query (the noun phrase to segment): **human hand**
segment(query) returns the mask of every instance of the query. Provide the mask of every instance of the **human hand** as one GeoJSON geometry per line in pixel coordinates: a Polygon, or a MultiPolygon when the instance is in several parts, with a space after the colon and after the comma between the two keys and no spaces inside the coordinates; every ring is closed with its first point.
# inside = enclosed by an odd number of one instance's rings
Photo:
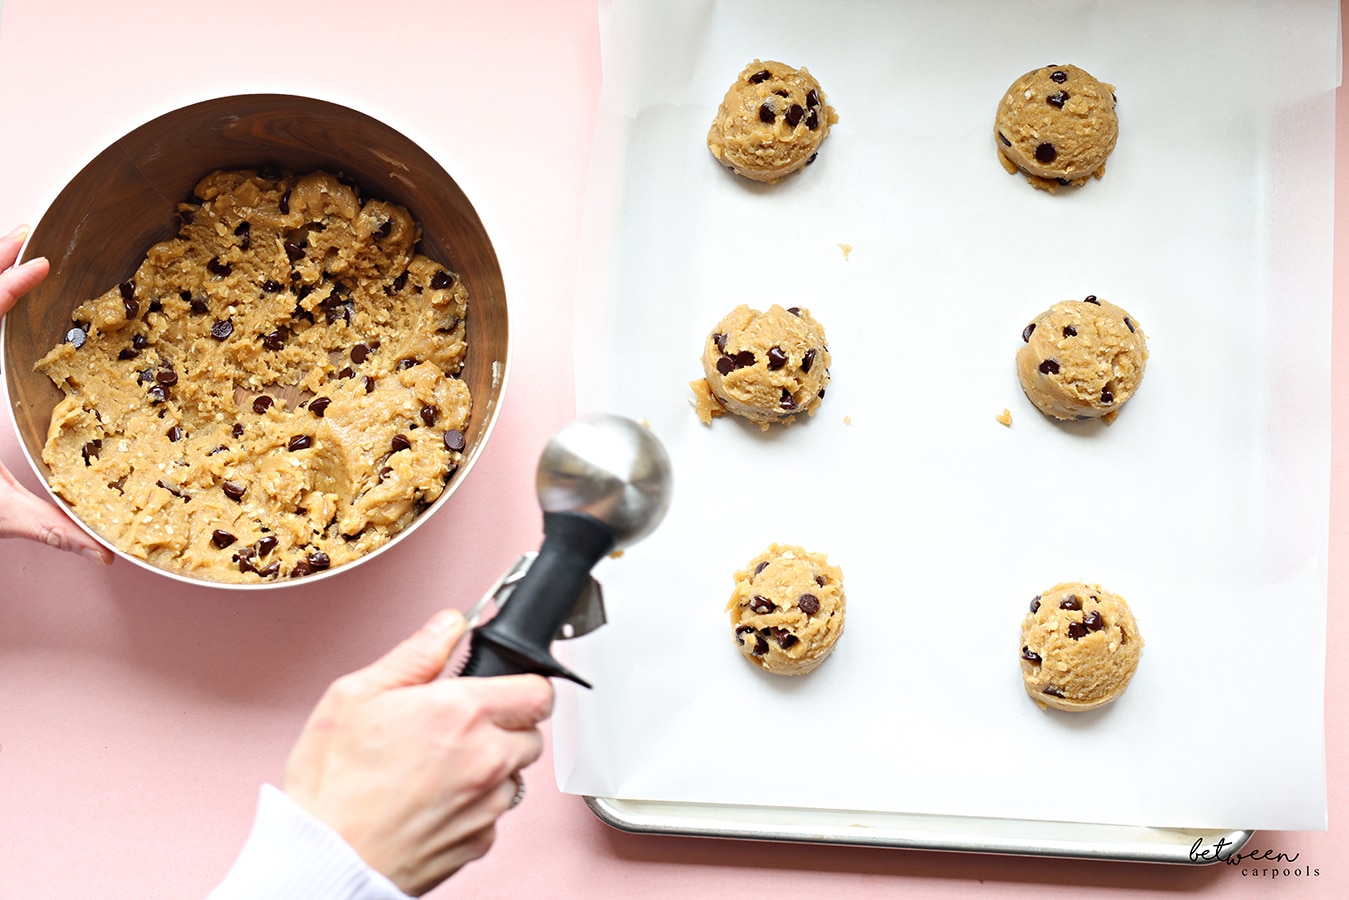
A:
{"type": "Polygon", "coordinates": [[[517,787],[512,775],[541,756],[542,738],[537,725],[551,714],[554,690],[546,679],[535,674],[482,678],[438,678],[465,626],[462,614],[444,610],[376,663],[336,680],[323,695],[306,724],[287,762],[284,791],[301,807],[336,830],[372,868],[386,876],[404,892],[416,896],[429,891],[467,863],[485,854],[494,840],[496,819],[511,806],[517,787]]]}
{"type": "MultiPolygon", "coordinates": [[[[0,463],[0,538],[27,538],[62,550],[76,552],[105,564],[112,564],[113,554],[92,539],[55,506],[37,497],[20,485],[4,465],[0,463]]],[[[48,275],[49,265],[45,258],[39,258],[14,266],[28,230],[25,225],[0,239],[0,317],[4,316],[23,295],[38,285],[48,275]]]]}

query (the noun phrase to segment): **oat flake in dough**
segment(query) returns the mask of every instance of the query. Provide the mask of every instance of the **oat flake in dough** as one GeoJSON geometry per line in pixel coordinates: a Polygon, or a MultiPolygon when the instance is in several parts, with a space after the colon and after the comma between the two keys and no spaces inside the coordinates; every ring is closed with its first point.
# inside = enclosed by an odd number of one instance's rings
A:
{"type": "Polygon", "coordinates": [[[301,576],[351,561],[387,542],[440,494],[461,460],[472,397],[457,376],[464,362],[468,294],[456,274],[415,251],[420,228],[401,206],[374,199],[362,201],[356,190],[324,171],[307,174],[244,170],[212,173],[196,185],[194,202],[181,205],[179,236],[152,247],[131,279],[82,304],[72,316],[86,339],[58,344],[37,364],[66,395],[53,412],[43,458],[52,471],[51,484],[87,525],[128,555],[205,580],[248,583],[301,576]]]}

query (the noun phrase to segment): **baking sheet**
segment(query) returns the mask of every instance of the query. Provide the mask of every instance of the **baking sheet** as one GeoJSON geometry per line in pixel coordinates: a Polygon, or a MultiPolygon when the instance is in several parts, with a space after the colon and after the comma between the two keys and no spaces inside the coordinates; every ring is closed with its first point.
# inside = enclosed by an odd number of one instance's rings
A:
{"type": "Polygon", "coordinates": [[[1308,3],[706,3],[613,5],[588,207],[575,333],[578,411],[619,411],[650,423],[675,458],[676,497],[654,536],[599,568],[611,624],[564,647],[568,663],[597,687],[560,693],[554,736],[558,784],[566,791],[607,798],[1204,828],[1324,829],[1323,697],[1329,446],[1333,89],[1338,79],[1338,6],[1308,3]],[[739,302],[807,306],[828,330],[834,380],[817,417],[767,434],[733,419],[701,426],[688,403],[703,338],[739,302]],[[1017,386],[1012,362],[1024,323],[1053,302],[1090,293],[1124,306],[1148,331],[1151,357],[1145,383],[1115,423],[1055,424],[1035,413],[1017,386]],[[1039,710],[1022,692],[1017,659],[1019,622],[1031,597],[1061,580],[1095,581],[1129,599],[1148,644],[1137,677],[1121,702],[1077,716],[1039,710]],[[1104,179],[1051,197],[1000,169],[991,140],[993,108],[1016,75],[1049,62],[1073,62],[1118,87],[1121,137],[1104,179]],[[848,627],[833,658],[809,677],[783,680],[757,672],[736,653],[723,609],[735,570],[775,540],[823,551],[846,573],[848,627]],[[755,56],[810,67],[841,116],[814,165],[774,186],[738,181],[706,153],[705,131],[728,83],[755,56]]]}

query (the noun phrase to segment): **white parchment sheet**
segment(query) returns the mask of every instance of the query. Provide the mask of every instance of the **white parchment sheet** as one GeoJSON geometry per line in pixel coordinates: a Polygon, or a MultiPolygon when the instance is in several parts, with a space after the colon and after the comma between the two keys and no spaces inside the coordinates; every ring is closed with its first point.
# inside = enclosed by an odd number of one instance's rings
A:
{"type": "Polygon", "coordinates": [[[667,520],[651,538],[600,566],[610,624],[558,649],[595,689],[561,691],[555,725],[557,778],[564,791],[614,798],[931,813],[1197,828],[1324,829],[1323,690],[1327,562],[1334,90],[1339,78],[1336,2],[831,1],[615,3],[607,31],[605,73],[578,288],[575,345],[579,412],[614,411],[647,421],[673,454],[677,490],[667,520]],[[733,418],[702,426],[689,403],[704,337],[738,303],[807,306],[828,331],[833,380],[818,416],[766,434],[733,418]],[[1151,357],[1143,385],[1114,424],[1057,424],[1039,415],[1021,393],[1012,364],[1025,323],[1050,304],[1090,293],[1125,307],[1147,330],[1151,357]],[[1094,582],[1129,599],[1148,645],[1126,697],[1093,713],[1042,712],[1022,691],[1018,661],[1020,621],[1033,595],[1067,579],[1094,582]],[[1050,196],[1000,168],[993,145],[993,114],[1003,90],[1025,70],[1070,62],[1117,86],[1121,135],[1104,179],[1050,196]],[[773,541],[824,551],[845,573],[847,628],[833,657],[808,677],[773,678],[739,657],[724,610],[736,570],[773,541]],[[841,116],[813,165],[773,186],[739,180],[711,158],[704,139],[718,102],[741,68],[756,57],[810,68],[841,116]]]}

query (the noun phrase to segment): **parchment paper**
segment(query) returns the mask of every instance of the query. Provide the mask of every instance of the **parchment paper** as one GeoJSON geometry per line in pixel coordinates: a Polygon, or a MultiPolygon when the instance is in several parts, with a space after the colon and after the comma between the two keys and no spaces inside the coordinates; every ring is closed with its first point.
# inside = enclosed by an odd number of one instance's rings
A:
{"type": "Polygon", "coordinates": [[[578,411],[615,411],[649,422],[675,458],[676,498],[657,534],[599,568],[611,624],[560,649],[595,689],[561,692],[555,727],[557,778],[563,791],[617,798],[934,813],[1198,828],[1324,829],[1323,681],[1327,561],[1334,89],[1339,77],[1338,4],[1325,2],[723,2],[648,4],[613,3],[576,306],[578,411]],[[703,337],[739,302],[807,306],[828,331],[833,380],[818,416],[770,434],[731,418],[703,427],[689,404],[703,337]],[[1012,363],[1024,324],[1052,302],[1094,294],[1127,308],[1148,332],[1151,358],[1143,386],[1115,423],[1054,424],[1037,413],[1020,391],[1012,363]],[[1091,714],[1041,711],[1022,691],[1018,625],[1033,595],[1064,579],[1096,582],[1130,600],[1148,645],[1126,697],[1091,714]],[[1104,179],[1051,196],[1004,172],[995,156],[991,122],[1002,91],[1025,70],[1070,61],[1118,87],[1121,138],[1104,179]],[[724,609],[735,572],[772,541],[824,551],[844,570],[849,619],[835,655],[813,674],[791,680],[762,674],[738,655],[724,609]],[[718,166],[705,147],[706,128],[731,79],[755,56],[810,68],[841,116],[814,165],[774,186],[751,185],[718,166]]]}

